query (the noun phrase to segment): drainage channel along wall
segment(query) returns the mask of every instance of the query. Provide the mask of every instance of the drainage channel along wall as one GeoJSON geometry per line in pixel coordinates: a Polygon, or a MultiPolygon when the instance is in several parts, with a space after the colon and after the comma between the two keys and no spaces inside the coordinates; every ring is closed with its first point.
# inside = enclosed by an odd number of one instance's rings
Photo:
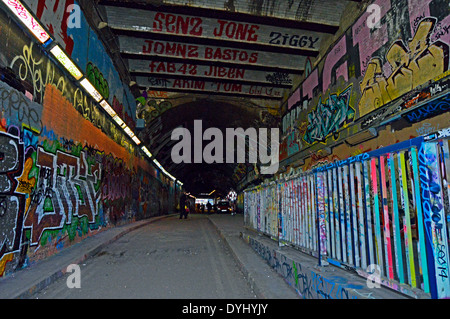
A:
{"type": "Polygon", "coordinates": [[[375,273],[380,275],[381,285],[415,298],[422,294],[432,298],[450,298],[449,259],[449,224],[448,220],[450,191],[448,184],[450,173],[449,146],[450,129],[445,129],[429,135],[418,137],[342,160],[333,162],[244,191],[244,209],[246,225],[281,242],[289,244],[317,258],[317,264],[328,264],[352,271],[363,277],[368,278],[375,273]]]}

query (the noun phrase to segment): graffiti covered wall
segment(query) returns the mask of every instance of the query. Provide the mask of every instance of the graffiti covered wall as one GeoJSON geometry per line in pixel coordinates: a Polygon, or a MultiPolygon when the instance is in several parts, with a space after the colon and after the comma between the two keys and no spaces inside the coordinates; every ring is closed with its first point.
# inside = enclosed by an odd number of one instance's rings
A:
{"type": "Polygon", "coordinates": [[[375,0],[370,3],[380,8],[379,23],[373,24],[371,13],[363,10],[353,24],[336,36],[336,41],[328,47],[324,47],[319,61],[306,60],[304,79],[283,104],[282,131],[283,135],[280,147],[280,161],[286,170],[274,178],[244,192],[245,224],[280,241],[285,241],[329,264],[353,271],[366,278],[374,272],[372,266],[379,267],[382,285],[415,298],[423,293],[432,298],[447,298],[450,294],[448,276],[449,193],[447,189],[449,161],[448,156],[450,112],[450,11],[447,0],[375,0]]]}
{"type": "Polygon", "coordinates": [[[258,254],[292,287],[304,299],[370,299],[381,298],[375,295],[380,291],[371,291],[364,286],[364,282],[351,281],[348,277],[343,277],[328,273],[323,274],[323,271],[315,271],[313,267],[303,260],[301,262],[274,248],[257,239],[248,236],[244,238],[249,244],[252,249],[258,254]]]}
{"type": "MultiPolygon", "coordinates": [[[[29,265],[39,259],[47,257],[99,231],[128,222],[171,212],[175,192],[173,184],[143,158],[136,147],[81,90],[74,85],[71,81],[23,31],[0,9],[0,65],[1,69],[0,96],[0,277],[29,265]]],[[[110,92],[114,92],[115,87],[109,86],[110,92]]]]}
{"type": "Polygon", "coordinates": [[[90,81],[94,86],[103,96],[130,128],[134,130],[136,105],[133,95],[127,85],[123,84],[118,72],[114,67],[113,61],[107,52],[98,36],[90,26],[87,21],[77,1],[71,0],[62,0],[58,1],[48,0],[26,0],[25,2],[37,17],[55,37],[56,41],[65,49],[68,54],[84,71],[90,81]]]}
{"type": "MultiPolygon", "coordinates": [[[[419,103],[439,96],[449,89],[449,76],[450,10],[446,1],[436,0],[377,0],[372,3],[380,8],[380,21],[374,26],[369,28],[371,16],[369,12],[363,11],[360,17],[339,38],[325,53],[320,61],[315,61],[316,67],[311,69],[312,61],[307,61],[305,78],[300,85],[285,102],[282,130],[283,138],[280,148],[280,161],[308,149],[316,150],[327,146],[334,146],[360,131],[373,127],[379,127],[383,122],[398,115],[404,119],[395,130],[443,113],[449,109],[435,108],[431,111],[425,107],[415,108],[419,103]]],[[[377,139],[385,144],[393,141],[377,139]]],[[[348,152],[345,157],[352,155],[348,152]]]]}
{"type": "Polygon", "coordinates": [[[447,188],[449,177],[449,153],[450,131],[448,127],[438,131],[333,162],[322,162],[312,169],[294,174],[287,174],[274,181],[247,189],[244,193],[244,220],[247,225],[281,242],[289,243],[304,252],[318,258],[325,265],[330,264],[368,278],[376,267],[382,285],[414,298],[428,297],[424,293],[433,298],[448,298],[450,294],[448,271],[449,259],[449,208],[450,193],[447,188]]]}

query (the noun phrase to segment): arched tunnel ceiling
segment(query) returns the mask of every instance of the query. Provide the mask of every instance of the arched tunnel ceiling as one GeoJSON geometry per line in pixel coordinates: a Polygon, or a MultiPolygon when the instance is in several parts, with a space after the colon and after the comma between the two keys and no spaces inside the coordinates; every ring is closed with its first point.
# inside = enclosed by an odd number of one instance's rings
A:
{"type": "Polygon", "coordinates": [[[96,7],[97,17],[92,19],[97,23],[98,30],[111,52],[120,62],[119,70],[130,82],[134,95],[139,100],[137,115],[145,123],[138,136],[165,169],[184,183],[187,190],[196,193],[203,193],[218,189],[225,193],[231,188],[235,188],[240,176],[235,174],[249,168],[238,164],[175,164],[171,157],[172,147],[178,142],[171,140],[171,132],[178,127],[186,127],[192,132],[194,120],[202,119],[203,131],[209,127],[225,128],[278,127],[280,104],[286,90],[291,88],[294,76],[303,73],[307,59],[318,55],[321,43],[337,31],[343,11],[349,0],[302,0],[282,1],[260,0],[245,1],[223,0],[192,0],[187,2],[179,0],[100,0],[96,7]]]}
{"type": "MultiPolygon", "coordinates": [[[[274,116],[263,107],[258,107],[239,98],[223,97],[212,97],[201,95],[195,95],[189,98],[183,97],[178,103],[174,101],[172,107],[150,121],[142,131],[143,143],[153,150],[152,153],[165,168],[185,184],[185,188],[194,193],[208,193],[215,189],[219,193],[226,194],[231,189],[236,187],[236,181],[232,180],[236,169],[236,164],[227,164],[225,158],[225,146],[226,128],[246,128],[278,127],[278,117],[274,116]],[[202,164],[194,163],[194,143],[199,140],[194,136],[194,120],[201,120],[202,132],[210,128],[217,128],[223,133],[223,163],[202,164]],[[172,161],[171,154],[172,148],[180,141],[171,139],[171,134],[174,129],[179,127],[186,128],[191,134],[191,163],[176,164],[172,161]]],[[[204,140],[202,144],[202,150],[210,141],[204,140]]]]}

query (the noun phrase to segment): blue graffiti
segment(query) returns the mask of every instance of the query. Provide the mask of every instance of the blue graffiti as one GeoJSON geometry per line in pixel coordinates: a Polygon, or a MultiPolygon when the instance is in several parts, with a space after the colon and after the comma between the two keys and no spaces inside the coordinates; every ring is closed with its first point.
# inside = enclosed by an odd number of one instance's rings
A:
{"type": "Polygon", "coordinates": [[[352,84],[339,94],[330,94],[329,98],[323,104],[321,96],[315,110],[313,110],[307,115],[308,119],[308,125],[303,138],[309,145],[319,141],[323,142],[332,134],[336,134],[343,125],[352,121],[355,115],[355,110],[349,106],[349,102],[351,94],[352,84]]]}
{"type": "Polygon", "coordinates": [[[411,123],[415,123],[423,120],[430,117],[435,116],[442,113],[450,111],[450,94],[448,94],[441,99],[434,100],[422,106],[407,113],[403,116],[407,121],[411,123]]]}

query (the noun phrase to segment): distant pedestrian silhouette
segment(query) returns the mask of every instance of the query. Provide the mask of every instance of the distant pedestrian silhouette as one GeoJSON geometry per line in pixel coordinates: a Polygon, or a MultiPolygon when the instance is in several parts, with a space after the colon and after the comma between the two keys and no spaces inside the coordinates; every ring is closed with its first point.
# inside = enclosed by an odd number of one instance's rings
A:
{"type": "Polygon", "coordinates": [[[186,195],[187,194],[183,193],[180,198],[180,215],[179,219],[182,219],[183,217],[186,219],[189,212],[188,204],[189,206],[189,204],[186,199],[186,195]]]}

